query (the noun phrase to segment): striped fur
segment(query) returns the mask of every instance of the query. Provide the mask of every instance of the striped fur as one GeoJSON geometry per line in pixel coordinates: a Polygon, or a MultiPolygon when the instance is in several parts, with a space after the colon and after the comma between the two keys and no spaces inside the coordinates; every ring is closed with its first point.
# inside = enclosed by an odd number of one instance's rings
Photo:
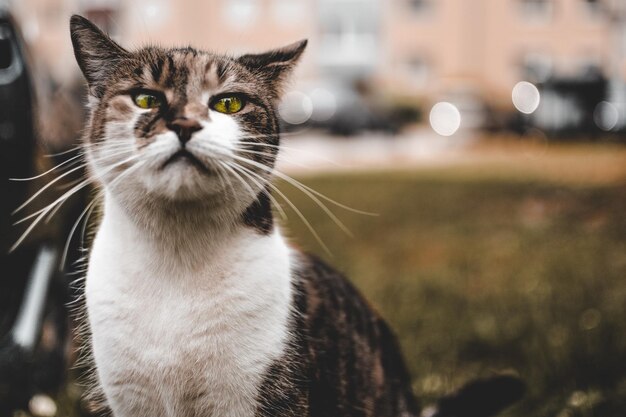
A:
{"type": "Polygon", "coordinates": [[[384,322],[345,278],[317,259],[288,248],[273,220],[268,184],[278,151],[279,127],[275,108],[284,84],[307,43],[302,42],[263,54],[232,57],[187,48],[167,49],[151,46],[132,52],[122,48],[86,20],[75,15],[70,24],[76,58],[89,84],[91,113],[84,140],[93,176],[101,182],[105,191],[104,214],[90,256],[86,282],[86,301],[98,381],[115,416],[352,417],[416,417],[419,411],[395,337],[384,322]],[[227,93],[243,97],[246,103],[242,111],[228,116],[211,110],[211,101],[227,93]],[[130,98],[134,91],[158,92],[166,104],[154,109],[138,109],[130,98]],[[220,164],[239,161],[242,157],[251,160],[239,174],[248,180],[248,189],[220,164]],[[182,138],[171,126],[182,120],[195,130],[182,138]],[[168,164],[183,148],[193,156],[168,164]]]}

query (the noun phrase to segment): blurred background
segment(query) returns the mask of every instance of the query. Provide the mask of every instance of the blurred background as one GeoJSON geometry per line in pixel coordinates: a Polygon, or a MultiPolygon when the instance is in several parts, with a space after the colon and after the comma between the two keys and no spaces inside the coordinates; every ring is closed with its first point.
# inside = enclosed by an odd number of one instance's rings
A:
{"type": "Polygon", "coordinates": [[[44,185],[58,178],[23,214],[35,213],[79,183],[84,175],[77,147],[84,119],[85,86],[73,56],[68,28],[69,16],[77,12],[92,20],[128,49],[149,43],[195,47],[234,54],[262,51],[308,37],[309,47],[278,110],[285,132],[279,170],[349,207],[378,213],[372,218],[330,206],[355,236],[345,235],[314,201],[287,181],[277,185],[314,226],[321,244],[287,203],[284,225],[295,245],[319,254],[346,273],[396,329],[413,375],[414,389],[425,407],[472,379],[502,373],[518,374],[529,384],[526,398],[504,414],[511,416],[624,416],[626,401],[626,0],[0,0],[0,131],[2,183],[2,284],[0,334],[0,415],[70,416],[96,414],[92,403],[79,399],[83,390],[72,337],[77,327],[64,306],[80,298],[80,285],[70,285],[80,274],[80,259],[96,218],[89,206],[93,193],[81,190],[37,227],[14,253],[4,255],[29,223],[13,226],[12,211],[44,185]],[[37,177],[31,182],[10,182],[13,178],[37,177]],[[39,176],[61,162],[61,168],[39,176]]]}

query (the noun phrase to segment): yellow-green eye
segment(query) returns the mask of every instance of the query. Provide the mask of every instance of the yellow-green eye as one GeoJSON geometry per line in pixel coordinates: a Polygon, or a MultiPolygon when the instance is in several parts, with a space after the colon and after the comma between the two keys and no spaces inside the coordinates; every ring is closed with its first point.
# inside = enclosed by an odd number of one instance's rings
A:
{"type": "Polygon", "coordinates": [[[134,101],[137,106],[144,109],[150,109],[155,108],[161,106],[162,103],[160,98],[154,95],[145,93],[139,93],[141,94],[134,95],[133,98],[134,101]]]}
{"type": "Polygon", "coordinates": [[[231,114],[239,112],[243,108],[244,104],[241,98],[235,96],[230,97],[225,97],[220,99],[213,104],[213,109],[219,112],[227,114],[231,114]]]}

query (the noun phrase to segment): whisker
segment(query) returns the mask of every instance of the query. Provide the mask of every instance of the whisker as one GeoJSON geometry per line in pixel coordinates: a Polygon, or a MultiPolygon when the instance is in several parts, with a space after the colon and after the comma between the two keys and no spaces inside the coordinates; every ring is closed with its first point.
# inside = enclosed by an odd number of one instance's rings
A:
{"type": "Polygon", "coordinates": [[[28,199],[21,205],[12,212],[12,216],[13,215],[20,211],[33,201],[36,198],[44,192],[44,191],[63,178],[74,172],[87,166],[87,164],[82,164],[60,175],[46,184],[46,185],[41,188],[32,196],[28,199]]]}
{"type": "Polygon", "coordinates": [[[110,182],[107,186],[111,188],[118,182],[122,179],[122,177],[127,175],[137,169],[145,165],[146,161],[144,160],[145,161],[140,161],[122,171],[117,177],[110,182]]]}
{"type": "MultiPolygon", "coordinates": [[[[34,228],[48,213],[56,207],[61,205],[72,195],[91,183],[92,179],[88,178],[64,194],[52,203],[40,210],[28,216],[30,218],[38,215],[36,218],[10,249],[9,252],[13,252],[26,238],[34,228]]],[[[135,155],[109,167],[110,168],[103,173],[106,174],[119,166],[139,157],[135,155]]],[[[14,223],[17,224],[23,222],[26,218],[14,223]]]]}
{"type": "Polygon", "coordinates": [[[240,137],[250,139],[255,139],[259,138],[259,139],[271,137],[286,137],[301,136],[304,131],[303,129],[302,131],[294,132],[279,132],[267,134],[248,134],[240,136],[240,137]]]}
{"type": "Polygon", "coordinates": [[[303,168],[310,168],[303,164],[286,157],[278,152],[274,154],[260,151],[256,151],[242,148],[234,148],[234,151],[243,153],[247,153],[275,158],[278,160],[283,160],[292,164],[299,166],[303,168]]]}
{"type": "Polygon", "coordinates": [[[228,170],[236,178],[241,182],[250,194],[253,200],[257,200],[257,193],[255,193],[251,186],[238,174],[229,166],[224,163],[222,163],[224,168],[228,170]]]}
{"type": "MultiPolygon", "coordinates": [[[[224,176],[226,175],[224,171],[223,172],[223,167],[217,166],[215,166],[217,175],[220,182],[220,187],[222,187],[222,189],[226,189],[226,186],[224,176]]],[[[232,184],[229,184],[231,188],[232,191],[232,184]]]]}
{"type": "Polygon", "coordinates": [[[83,156],[83,154],[79,154],[67,160],[66,160],[41,174],[32,177],[26,178],[9,178],[9,180],[14,181],[29,181],[37,179],[42,177],[74,160],[83,156]]]}
{"type": "MultiPolygon", "coordinates": [[[[298,185],[306,189],[310,192],[335,205],[346,210],[359,214],[371,216],[378,216],[378,214],[364,211],[353,208],[338,202],[323,194],[305,185],[275,168],[271,168],[266,166],[265,170],[269,169],[278,176],[289,182],[294,182],[299,185],[291,183],[299,189],[298,185]],[[288,180],[280,176],[289,177],[289,180],[288,180]]],[[[223,155],[230,156],[236,156],[229,153],[230,149],[218,144],[211,144],[215,146],[207,149],[211,149],[216,150],[223,155]]],[[[283,146],[266,144],[260,144],[263,146],[268,146],[279,149],[283,146]]],[[[257,144],[253,142],[246,142],[250,144],[257,144]]],[[[235,148],[235,150],[240,150],[240,148],[235,148]]],[[[306,167],[305,165],[299,164],[301,166],[306,167]]],[[[255,153],[255,151],[249,151],[255,153]]],[[[250,160],[248,161],[255,162],[250,160]]],[[[331,162],[333,161],[327,160],[331,162]]]]}
{"type": "MultiPolygon", "coordinates": [[[[44,221],[44,223],[48,223],[54,216],[59,209],[60,209],[61,205],[58,205],[57,207],[50,212],[47,216],[44,221]]],[[[71,187],[71,186],[80,182],[80,179],[70,183],[67,188],[71,187]]],[[[65,186],[58,187],[62,189],[63,189],[65,186]]]]}
{"type": "MultiPolygon", "coordinates": [[[[232,195],[235,195],[235,190],[230,177],[225,173],[224,174],[224,175],[228,183],[232,195]]],[[[221,167],[224,169],[225,169],[225,167],[221,167]]]]}
{"type": "Polygon", "coordinates": [[[80,222],[89,210],[90,211],[96,202],[95,199],[90,202],[78,217],[70,231],[65,243],[63,253],[60,261],[59,268],[63,269],[66,261],[69,248],[73,235],[80,222]]]}
{"type": "Polygon", "coordinates": [[[308,196],[310,198],[324,211],[339,228],[352,238],[353,236],[352,232],[338,219],[334,213],[311,192],[304,186],[297,181],[288,176],[281,173],[255,161],[240,157],[234,156],[232,157],[236,159],[248,164],[255,166],[268,172],[272,172],[280,178],[285,180],[308,196]]]}
{"type": "MultiPolygon", "coordinates": [[[[81,230],[81,244],[80,248],[83,249],[84,247],[84,241],[86,232],[86,228],[89,223],[91,215],[93,211],[97,206],[97,204],[96,204],[91,207],[93,208],[87,213],[87,214],[81,230]]],[[[103,193],[101,190],[93,199],[93,201],[99,201],[102,197],[103,193]]]]}
{"type": "Polygon", "coordinates": [[[231,158],[257,167],[267,172],[272,173],[278,177],[286,181],[301,191],[315,202],[329,217],[341,230],[349,236],[353,237],[352,233],[338,217],[323,203],[316,197],[316,195],[344,209],[361,214],[370,215],[376,215],[374,214],[354,209],[337,202],[305,185],[278,170],[244,157],[226,153],[228,149],[218,145],[212,149],[221,154],[231,158]]]}
{"type": "MultiPolygon", "coordinates": [[[[280,215],[283,220],[287,220],[287,215],[280,204],[278,202],[271,194],[271,193],[266,190],[264,186],[244,171],[242,170],[237,170],[243,175],[244,175],[265,193],[277,209],[280,215]]],[[[229,164],[225,162],[221,161],[220,163],[229,166],[233,169],[239,168],[235,165],[229,164]]],[[[264,184],[268,184],[269,181],[263,180],[264,184]]]]}
{"type": "MultiPolygon", "coordinates": [[[[26,230],[15,243],[10,249],[9,252],[13,252],[26,238],[34,228],[48,212],[52,207],[56,206],[56,204],[62,204],[68,197],[68,196],[81,189],[85,186],[89,184],[90,180],[86,180],[80,184],[69,191],[50,205],[40,211],[29,216],[29,218],[39,213],[38,217],[32,222],[26,230]]],[[[23,219],[18,222],[14,223],[17,224],[27,219],[23,219]]]]}
{"type": "MultiPolygon", "coordinates": [[[[82,218],[87,214],[87,218],[85,220],[82,235],[84,239],[84,231],[87,224],[89,215],[95,206],[99,199],[96,196],[86,207],[80,215],[74,224],[70,232],[66,242],[60,264],[62,268],[66,262],[68,252],[72,237],[82,218]]],[[[111,187],[125,175],[126,175],[133,171],[142,165],[144,161],[141,161],[136,163],[130,167],[126,169],[115,178],[109,185],[111,187]]],[[[99,195],[103,195],[100,192],[99,195]]]]}
{"type": "MultiPolygon", "coordinates": [[[[280,195],[283,199],[294,211],[302,221],[323,249],[329,256],[333,256],[329,249],[315,230],[311,224],[297,207],[280,190],[274,185],[268,182],[268,184],[276,193],[280,195]]],[[[250,171],[248,171],[253,175],[259,175],[250,171]]],[[[244,168],[239,165],[236,165],[240,168],[244,168]]]]}
{"type": "MultiPolygon", "coordinates": [[[[336,206],[348,211],[358,214],[374,217],[380,215],[377,213],[369,212],[353,208],[337,201],[300,182],[292,177],[276,169],[273,169],[274,174],[280,178],[283,179],[298,188],[301,187],[311,193],[323,199],[336,206]]],[[[262,164],[257,163],[261,169],[262,164]]],[[[253,163],[256,163],[256,161],[249,160],[253,163]]],[[[268,167],[263,168],[264,169],[272,169],[268,167]]]]}
{"type": "Polygon", "coordinates": [[[22,223],[29,219],[30,219],[42,213],[43,212],[49,212],[48,208],[54,204],[63,197],[63,196],[79,187],[81,188],[88,184],[92,180],[90,179],[85,179],[66,193],[61,197],[54,202],[49,204],[49,205],[30,214],[21,219],[14,222],[13,225],[17,225],[22,223]]]}
{"type": "MultiPolygon", "coordinates": [[[[46,190],[59,181],[63,178],[66,177],[72,173],[77,171],[89,165],[86,162],[65,172],[61,174],[57,177],[53,179],[41,188],[21,205],[12,212],[12,216],[13,215],[20,211],[28,205],[46,190]]],[[[124,151],[119,151],[121,152],[116,153],[115,156],[124,154],[124,151]]]]}
{"type": "Polygon", "coordinates": [[[277,145],[260,142],[244,142],[238,141],[237,144],[248,145],[252,145],[256,146],[272,148],[281,149],[288,151],[292,151],[306,154],[308,156],[312,156],[321,161],[326,162],[338,167],[345,167],[346,165],[338,162],[326,157],[313,153],[309,150],[301,149],[294,147],[283,145],[277,145]]]}
{"type": "Polygon", "coordinates": [[[65,151],[60,152],[51,154],[44,154],[45,157],[52,158],[70,153],[81,149],[81,145],[77,145],[77,146],[71,148],[65,151]]]}

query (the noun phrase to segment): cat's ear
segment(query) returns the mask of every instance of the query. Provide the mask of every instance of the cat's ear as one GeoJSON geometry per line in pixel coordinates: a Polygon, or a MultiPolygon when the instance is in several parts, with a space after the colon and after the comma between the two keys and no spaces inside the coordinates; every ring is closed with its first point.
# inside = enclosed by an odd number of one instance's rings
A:
{"type": "Polygon", "coordinates": [[[79,15],[73,15],[70,20],[70,32],[76,60],[90,87],[96,86],[104,77],[108,70],[118,61],[128,56],[128,52],[114,41],[89,20],[79,15]]]}
{"type": "Polygon", "coordinates": [[[258,54],[247,54],[238,58],[238,62],[243,65],[254,73],[262,76],[274,84],[280,89],[281,86],[291,73],[305,49],[308,42],[306,39],[291,44],[281,48],[272,50],[258,54]]]}

